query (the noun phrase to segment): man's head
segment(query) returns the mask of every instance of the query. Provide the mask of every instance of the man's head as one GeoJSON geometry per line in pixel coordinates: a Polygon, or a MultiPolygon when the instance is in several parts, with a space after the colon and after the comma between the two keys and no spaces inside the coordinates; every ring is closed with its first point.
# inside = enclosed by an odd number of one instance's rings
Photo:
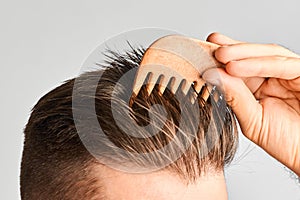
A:
{"type": "Polygon", "coordinates": [[[167,89],[164,94],[159,94],[157,86],[148,97],[145,87],[141,90],[130,107],[122,98],[130,89],[128,85],[118,82],[130,69],[137,68],[145,51],[138,49],[122,55],[111,52],[107,67],[99,70],[82,74],[76,84],[82,90],[76,94],[77,103],[74,107],[74,90],[75,79],[69,80],[40,99],[33,109],[31,116],[25,130],[25,139],[21,171],[21,191],[22,199],[169,199],[197,199],[202,195],[210,195],[221,196],[226,194],[224,184],[223,167],[233,159],[237,143],[237,134],[233,114],[228,107],[216,107],[213,97],[204,102],[200,95],[194,104],[179,98],[167,89]],[[91,123],[92,113],[96,113],[97,119],[106,137],[99,138],[95,124],[91,123]],[[87,95],[94,89],[86,83],[94,80],[98,81],[95,95],[87,95]],[[152,172],[134,174],[132,169],[148,169],[152,172]],[[82,140],[89,141],[92,147],[86,148],[82,140]],[[170,143],[174,144],[165,151],[159,151],[170,143]],[[91,102],[95,104],[95,111],[86,104],[91,102]],[[130,136],[131,132],[139,133],[138,137],[130,136]],[[74,111],[83,114],[74,118],[74,111]],[[117,120],[112,108],[116,106],[117,120]],[[105,163],[114,163],[106,167],[105,163]],[[129,110],[129,117],[125,114],[129,110]],[[119,171],[113,168],[124,169],[119,171]],[[80,136],[77,128],[81,130],[80,136]],[[123,170],[127,168],[130,173],[123,170]]]}

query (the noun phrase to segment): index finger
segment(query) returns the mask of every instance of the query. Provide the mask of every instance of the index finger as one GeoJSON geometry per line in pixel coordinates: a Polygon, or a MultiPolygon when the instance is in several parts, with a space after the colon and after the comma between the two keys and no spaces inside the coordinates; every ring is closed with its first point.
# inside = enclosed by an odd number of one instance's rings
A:
{"type": "Polygon", "coordinates": [[[235,61],[231,61],[225,66],[227,73],[228,73],[234,76],[243,77],[265,77],[263,78],[271,77],[283,79],[290,80],[300,77],[300,58],[289,57],[275,56],[267,56],[265,57],[260,57],[248,58],[235,61]]]}

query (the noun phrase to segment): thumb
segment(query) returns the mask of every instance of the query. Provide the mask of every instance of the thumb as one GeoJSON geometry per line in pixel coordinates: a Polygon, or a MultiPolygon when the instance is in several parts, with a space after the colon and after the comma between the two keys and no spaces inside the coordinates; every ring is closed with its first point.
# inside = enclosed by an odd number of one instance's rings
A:
{"type": "Polygon", "coordinates": [[[256,143],[258,142],[258,137],[262,124],[262,106],[258,103],[253,95],[249,89],[245,84],[242,79],[235,77],[231,76],[225,72],[225,70],[221,68],[213,68],[205,71],[202,77],[207,82],[217,86],[221,90],[222,90],[225,96],[227,103],[231,107],[237,118],[243,133],[247,137],[251,140],[256,143]]]}

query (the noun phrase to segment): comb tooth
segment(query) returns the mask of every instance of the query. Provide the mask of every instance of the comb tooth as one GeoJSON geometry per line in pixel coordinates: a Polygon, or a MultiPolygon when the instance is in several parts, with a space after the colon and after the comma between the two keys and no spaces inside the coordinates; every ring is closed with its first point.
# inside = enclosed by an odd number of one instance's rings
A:
{"type": "Polygon", "coordinates": [[[160,77],[161,77],[161,74],[157,73],[151,73],[151,77],[150,75],[148,82],[147,83],[147,92],[148,96],[151,94],[155,86],[158,82],[160,77]]]}
{"type": "Polygon", "coordinates": [[[187,95],[190,89],[192,84],[190,84],[187,80],[183,79],[180,88],[181,86],[181,89],[184,95],[187,95]]]}
{"type": "Polygon", "coordinates": [[[169,80],[170,82],[170,78],[169,76],[164,74],[164,76],[163,74],[160,80],[159,87],[159,91],[161,95],[163,94],[165,90],[168,86],[169,80]]]}
{"type": "Polygon", "coordinates": [[[170,89],[173,94],[175,94],[178,89],[180,85],[181,81],[180,81],[174,77],[173,76],[170,80],[169,85],[170,85],[170,89]]]}
{"type": "Polygon", "coordinates": [[[209,89],[208,88],[206,84],[202,87],[201,93],[202,94],[200,94],[202,99],[206,102],[210,95],[209,89]]]}
{"type": "Polygon", "coordinates": [[[196,87],[196,84],[194,83],[191,88],[191,90],[193,91],[189,92],[189,98],[191,103],[194,104],[198,96],[198,93],[195,87],[196,87]]]}
{"type": "Polygon", "coordinates": [[[205,85],[205,81],[202,79],[198,79],[200,80],[195,81],[193,86],[194,86],[195,91],[198,93],[200,93],[200,92],[205,85]]]}
{"type": "Polygon", "coordinates": [[[152,72],[142,71],[141,73],[140,71],[138,78],[136,78],[134,84],[133,89],[133,93],[137,95],[141,89],[143,85],[147,84],[148,81],[151,76],[152,72]]]}
{"type": "Polygon", "coordinates": [[[197,97],[198,96],[195,95],[191,96],[190,100],[191,104],[194,104],[196,101],[197,97]]]}

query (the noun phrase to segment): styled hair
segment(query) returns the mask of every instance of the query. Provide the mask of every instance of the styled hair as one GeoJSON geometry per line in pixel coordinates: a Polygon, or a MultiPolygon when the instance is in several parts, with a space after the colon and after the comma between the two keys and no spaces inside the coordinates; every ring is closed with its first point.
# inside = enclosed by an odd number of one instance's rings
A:
{"type": "MultiPolygon", "coordinates": [[[[42,199],[99,199],[102,194],[101,180],[93,175],[93,168],[106,160],[111,160],[118,165],[131,166],[138,168],[148,168],[172,171],[188,182],[192,182],[208,171],[218,172],[223,170],[225,165],[230,163],[234,156],[237,146],[238,137],[234,115],[228,105],[219,106],[211,95],[206,101],[199,94],[196,99],[196,103],[192,103],[179,94],[174,94],[167,88],[162,95],[159,91],[159,86],[157,84],[149,96],[147,92],[147,85],[143,86],[130,106],[124,98],[131,89],[129,85],[119,81],[126,73],[138,67],[145,50],[141,48],[133,48],[124,54],[108,51],[106,65],[98,70],[79,75],[80,81],[76,83],[82,91],[76,94],[76,99],[83,103],[74,108],[73,100],[75,79],[69,80],[42,97],[34,107],[29,120],[24,131],[25,138],[21,169],[21,196],[23,200],[42,199]],[[100,138],[96,131],[95,124],[90,123],[91,112],[96,112],[97,119],[104,133],[100,138]],[[88,81],[97,81],[97,87],[94,95],[86,95],[94,89],[88,85],[88,81]],[[82,140],[85,136],[92,143],[92,148],[86,148],[82,140]],[[74,116],[74,109],[79,109],[82,115],[75,123],[74,116]],[[85,103],[94,101],[95,111],[91,110],[85,103]],[[172,142],[173,145],[164,152],[158,151],[172,142]],[[116,122],[112,107],[118,115],[118,122],[116,122]],[[139,133],[138,138],[127,133],[131,132],[139,133]],[[147,154],[147,156],[137,157],[141,154],[147,154]],[[172,161],[165,166],[166,160],[172,161]],[[77,128],[81,130],[80,136],[77,128]]],[[[189,93],[194,93],[192,86],[189,93]]]]}

